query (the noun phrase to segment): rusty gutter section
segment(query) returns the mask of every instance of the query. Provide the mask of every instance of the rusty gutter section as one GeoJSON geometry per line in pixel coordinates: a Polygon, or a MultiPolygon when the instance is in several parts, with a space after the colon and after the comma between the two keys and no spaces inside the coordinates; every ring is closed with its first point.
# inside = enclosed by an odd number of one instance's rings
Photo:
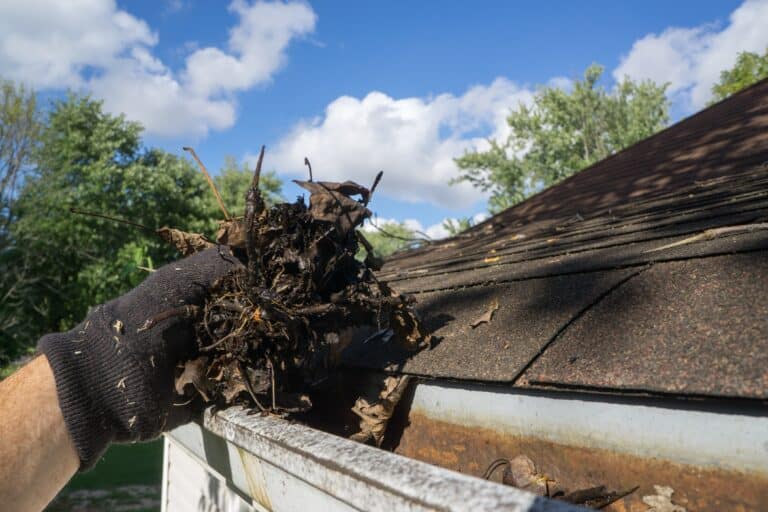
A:
{"type": "Polygon", "coordinates": [[[655,486],[674,489],[672,502],[686,510],[768,510],[768,417],[754,408],[719,405],[709,408],[704,404],[692,406],[658,400],[612,400],[608,397],[558,393],[512,391],[508,389],[466,385],[443,385],[422,383],[416,387],[405,425],[397,442],[396,453],[476,476],[480,476],[494,459],[526,455],[535,462],[538,470],[568,489],[578,489],[601,485],[614,489],[640,488],[633,494],[610,506],[608,510],[648,511],[648,500],[661,499],[655,486]]]}

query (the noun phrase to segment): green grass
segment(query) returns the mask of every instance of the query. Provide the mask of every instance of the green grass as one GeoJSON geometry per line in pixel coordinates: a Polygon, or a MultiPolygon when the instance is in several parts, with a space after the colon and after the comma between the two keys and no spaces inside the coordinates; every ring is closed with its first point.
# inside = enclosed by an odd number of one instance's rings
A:
{"type": "Polygon", "coordinates": [[[163,444],[161,439],[147,443],[124,445],[117,444],[110,447],[101,460],[92,470],[84,473],[78,473],[65,488],[69,490],[90,489],[102,489],[130,485],[160,485],[162,476],[162,462],[163,444]]]}
{"type": "Polygon", "coordinates": [[[90,471],[77,474],[59,494],[57,498],[46,508],[46,512],[67,512],[73,510],[110,510],[118,512],[157,512],[156,505],[146,509],[146,499],[143,503],[130,488],[136,486],[146,489],[140,493],[145,498],[149,498],[149,502],[159,504],[162,473],[162,454],[163,446],[162,439],[147,443],[111,446],[97,465],[90,471]],[[100,491],[94,494],[89,491],[100,491]]]}
{"type": "Polygon", "coordinates": [[[18,369],[20,365],[13,363],[8,363],[7,365],[0,367],[0,381],[8,377],[18,369]]]}

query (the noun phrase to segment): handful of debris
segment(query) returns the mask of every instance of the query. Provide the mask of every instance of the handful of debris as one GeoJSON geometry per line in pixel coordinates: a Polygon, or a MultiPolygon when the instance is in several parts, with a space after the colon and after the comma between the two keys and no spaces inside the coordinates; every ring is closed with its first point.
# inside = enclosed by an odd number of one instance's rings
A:
{"type": "MultiPolygon", "coordinates": [[[[310,193],[308,206],[300,196],[295,203],[281,203],[267,209],[259,191],[259,178],[264,152],[262,148],[251,185],[245,197],[244,216],[231,219],[222,204],[225,218],[217,235],[217,243],[229,245],[244,265],[224,277],[215,284],[205,304],[197,308],[188,306],[148,319],[143,328],[151,328],[161,319],[175,314],[192,316],[200,356],[186,363],[176,382],[177,392],[191,398],[199,394],[205,402],[221,405],[242,404],[264,412],[285,413],[305,411],[312,406],[307,391],[323,382],[339,361],[340,353],[351,340],[354,330],[363,329],[375,336],[387,337],[408,351],[416,351],[427,343],[410,298],[395,293],[373,275],[378,263],[362,233],[356,229],[372,214],[366,207],[381,176],[380,172],[370,189],[353,182],[338,183],[313,181],[310,168],[310,181],[295,181],[310,193]],[[361,244],[368,255],[363,262],[355,258],[361,244]]],[[[186,255],[217,245],[200,235],[163,227],[158,234],[186,255]]]]}

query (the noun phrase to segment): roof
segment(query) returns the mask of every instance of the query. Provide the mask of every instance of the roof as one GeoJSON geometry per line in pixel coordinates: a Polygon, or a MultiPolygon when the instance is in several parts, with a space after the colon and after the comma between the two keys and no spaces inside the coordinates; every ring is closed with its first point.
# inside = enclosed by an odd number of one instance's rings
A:
{"type": "Polygon", "coordinates": [[[763,81],[586,169],[459,236],[392,257],[378,275],[398,291],[415,295],[425,324],[437,338],[436,346],[409,359],[394,357],[384,348],[349,355],[355,365],[394,369],[428,377],[500,383],[515,386],[702,397],[768,400],[768,228],[768,80],[763,81]],[[489,323],[471,324],[498,306],[489,323]]]}

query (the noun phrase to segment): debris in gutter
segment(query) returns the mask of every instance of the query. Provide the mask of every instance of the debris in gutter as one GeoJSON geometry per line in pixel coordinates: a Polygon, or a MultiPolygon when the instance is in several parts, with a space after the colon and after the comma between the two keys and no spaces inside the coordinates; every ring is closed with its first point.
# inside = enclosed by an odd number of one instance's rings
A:
{"type": "Polygon", "coordinates": [[[358,397],[352,410],[360,419],[360,431],[349,438],[366,444],[373,442],[377,447],[382,445],[387,425],[403,395],[410,381],[410,376],[402,375],[400,376],[385,376],[383,383],[383,387],[375,401],[371,402],[365,397],[358,397]]]}
{"type": "Polygon", "coordinates": [[[474,321],[470,325],[473,329],[484,323],[490,323],[492,320],[495,313],[499,308],[498,301],[494,300],[490,305],[488,310],[474,321]]]}
{"type": "MultiPolygon", "coordinates": [[[[267,208],[257,187],[264,154],[263,147],[246,197],[243,217],[231,216],[221,204],[225,219],[221,221],[215,244],[202,235],[166,227],[156,232],[185,256],[222,243],[231,246],[232,254],[220,248],[222,258],[238,258],[244,265],[215,282],[204,305],[198,307],[182,306],[147,319],[141,329],[152,329],[163,320],[176,316],[192,317],[197,340],[198,354],[177,370],[176,391],[190,400],[199,396],[204,403],[221,406],[244,405],[262,413],[285,414],[303,412],[311,408],[311,394],[327,380],[352,336],[347,334],[354,328],[390,332],[392,341],[409,353],[430,345],[413,308],[414,299],[396,293],[373,275],[373,257],[361,262],[355,257],[362,242],[357,230],[371,214],[367,207],[373,190],[352,182],[296,181],[310,193],[308,206],[300,196],[296,201],[267,208]]],[[[361,431],[353,438],[381,445],[386,424],[409,381],[407,377],[388,377],[377,400],[358,399],[352,411],[360,417],[361,431]]],[[[186,148],[206,173],[205,168],[190,148],[186,148]]]]}
{"type": "MultiPolygon", "coordinates": [[[[621,491],[607,491],[605,486],[601,485],[574,491],[569,491],[552,478],[543,473],[538,472],[534,462],[527,455],[519,455],[511,459],[498,459],[492,462],[482,476],[485,480],[490,480],[498,468],[504,467],[501,482],[505,485],[512,486],[545,497],[597,509],[601,509],[636,491],[638,487],[621,491]]],[[[672,510],[660,510],[656,512],[685,512],[684,508],[682,511],[672,510]]]]}

